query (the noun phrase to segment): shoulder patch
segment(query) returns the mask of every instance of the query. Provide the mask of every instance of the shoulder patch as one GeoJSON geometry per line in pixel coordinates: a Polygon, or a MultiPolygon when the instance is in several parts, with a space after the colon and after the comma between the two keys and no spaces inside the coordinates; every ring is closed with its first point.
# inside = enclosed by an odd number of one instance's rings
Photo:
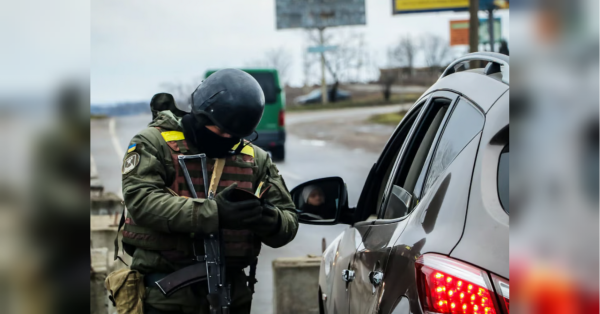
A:
{"type": "Polygon", "coordinates": [[[127,152],[128,153],[135,151],[136,147],[137,144],[134,143],[132,144],[128,147],[127,152]]]}
{"type": "Polygon", "coordinates": [[[162,137],[167,141],[167,142],[172,141],[184,140],[185,138],[183,132],[179,131],[168,131],[164,132],[161,132],[162,137]]]}
{"type": "Polygon", "coordinates": [[[122,174],[126,174],[130,172],[136,168],[139,165],[140,161],[140,155],[136,152],[135,152],[126,156],[122,166],[122,174]]]}

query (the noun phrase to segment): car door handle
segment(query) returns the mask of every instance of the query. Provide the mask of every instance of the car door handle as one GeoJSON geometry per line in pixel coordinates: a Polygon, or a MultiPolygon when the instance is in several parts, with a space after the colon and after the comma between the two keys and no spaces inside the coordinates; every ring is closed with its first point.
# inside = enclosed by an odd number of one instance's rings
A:
{"type": "Polygon", "coordinates": [[[342,272],[342,277],[345,282],[352,282],[355,278],[355,271],[346,269],[345,268],[342,272]]]}
{"type": "Polygon", "coordinates": [[[369,275],[369,279],[371,283],[374,287],[378,287],[382,283],[383,279],[383,273],[380,271],[371,271],[369,275]]]}

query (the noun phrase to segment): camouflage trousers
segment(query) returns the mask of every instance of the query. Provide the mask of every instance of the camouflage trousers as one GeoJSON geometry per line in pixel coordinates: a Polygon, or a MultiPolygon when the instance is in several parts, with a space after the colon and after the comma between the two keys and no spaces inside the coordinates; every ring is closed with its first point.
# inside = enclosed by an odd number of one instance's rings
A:
{"type": "MultiPolygon", "coordinates": [[[[144,313],[147,314],[209,314],[209,305],[206,296],[208,294],[206,282],[196,283],[175,292],[169,297],[164,296],[157,287],[147,287],[144,302],[144,313]]],[[[239,270],[234,273],[228,271],[227,275],[231,284],[231,292],[232,304],[230,314],[249,314],[252,300],[252,293],[247,286],[247,277],[243,270],[239,270]]]]}

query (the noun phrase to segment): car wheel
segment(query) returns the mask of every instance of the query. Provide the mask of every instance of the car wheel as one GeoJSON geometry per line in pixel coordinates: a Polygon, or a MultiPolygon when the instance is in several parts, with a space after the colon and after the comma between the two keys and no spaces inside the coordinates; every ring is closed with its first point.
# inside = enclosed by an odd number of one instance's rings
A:
{"type": "Polygon", "coordinates": [[[285,158],[285,146],[283,145],[279,146],[277,146],[272,149],[271,152],[272,159],[275,161],[283,161],[285,158]]]}

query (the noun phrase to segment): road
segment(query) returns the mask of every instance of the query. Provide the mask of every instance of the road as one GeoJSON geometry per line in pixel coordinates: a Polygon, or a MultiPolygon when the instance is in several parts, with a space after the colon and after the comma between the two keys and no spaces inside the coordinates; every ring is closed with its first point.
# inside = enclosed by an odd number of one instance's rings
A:
{"type": "MultiPolygon", "coordinates": [[[[333,142],[303,139],[301,134],[288,134],[286,146],[286,161],[276,164],[290,189],[305,181],[326,176],[341,176],[347,184],[349,192],[349,204],[354,205],[357,201],[368,172],[380,153],[380,149],[375,152],[352,148],[333,142]]],[[[121,164],[124,149],[128,146],[129,140],[151,120],[150,114],[91,121],[91,151],[98,174],[105,186],[105,190],[120,194],[121,164]]],[[[256,290],[251,313],[272,313],[273,283],[271,264],[275,258],[304,256],[308,254],[321,255],[321,240],[324,236],[328,244],[342,231],[348,227],[347,225],[325,226],[301,225],[295,239],[287,245],[278,249],[263,247],[259,260],[256,290]]],[[[305,112],[286,115],[286,124],[290,125],[335,119],[342,119],[356,121],[366,118],[372,114],[396,111],[407,106],[396,105],[391,106],[338,110],[305,112]]]]}

